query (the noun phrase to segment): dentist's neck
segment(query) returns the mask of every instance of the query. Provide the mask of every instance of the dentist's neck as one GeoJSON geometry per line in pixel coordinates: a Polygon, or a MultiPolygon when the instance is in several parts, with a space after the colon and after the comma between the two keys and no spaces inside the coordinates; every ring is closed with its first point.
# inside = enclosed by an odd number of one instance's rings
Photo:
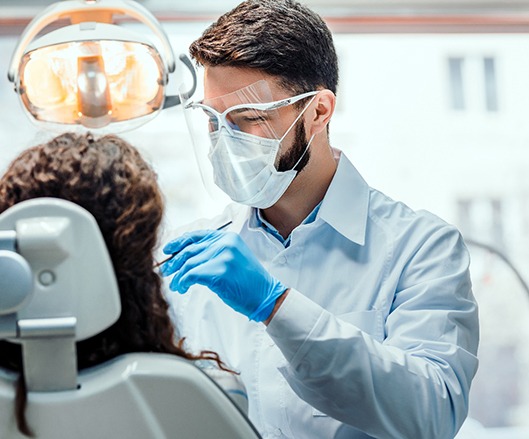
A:
{"type": "Polygon", "coordinates": [[[337,168],[337,163],[329,146],[326,137],[322,145],[315,144],[320,139],[314,139],[314,143],[311,147],[311,157],[305,168],[298,174],[282,197],[272,207],[261,210],[261,213],[268,222],[274,226],[283,238],[287,238],[296,227],[302,223],[305,219],[323,199],[337,168]]]}

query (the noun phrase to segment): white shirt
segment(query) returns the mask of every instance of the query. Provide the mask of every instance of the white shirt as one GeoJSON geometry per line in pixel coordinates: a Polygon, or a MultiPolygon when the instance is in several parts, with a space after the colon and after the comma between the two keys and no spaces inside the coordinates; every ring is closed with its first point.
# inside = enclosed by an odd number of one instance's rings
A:
{"type": "Polygon", "coordinates": [[[468,252],[458,231],[428,212],[417,212],[369,187],[342,152],[336,173],[314,220],[293,230],[287,247],[260,226],[250,208],[231,206],[219,217],[209,223],[211,229],[232,218],[231,230],[239,232],[266,269],[292,290],[268,326],[251,321],[227,307],[215,294],[199,286],[192,287],[186,295],[171,293],[174,316],[180,335],[187,337],[187,346],[193,350],[212,349],[231,366],[239,370],[248,392],[250,418],[265,438],[271,437],[305,439],[340,438],[397,438],[418,439],[453,438],[467,414],[469,386],[477,368],[478,322],[477,307],[471,291],[468,252]]]}

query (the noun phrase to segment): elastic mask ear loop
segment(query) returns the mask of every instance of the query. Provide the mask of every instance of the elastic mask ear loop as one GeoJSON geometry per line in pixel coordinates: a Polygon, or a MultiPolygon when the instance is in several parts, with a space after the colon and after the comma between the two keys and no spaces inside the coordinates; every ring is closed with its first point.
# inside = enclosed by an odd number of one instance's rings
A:
{"type": "Polygon", "coordinates": [[[309,140],[305,149],[303,153],[296,163],[295,164],[290,170],[294,170],[298,165],[301,161],[307,152],[315,136],[315,134],[313,134],[309,140]]]}
{"type": "Polygon", "coordinates": [[[313,101],[317,95],[314,95],[311,99],[307,104],[296,118],[294,121],[284,134],[279,140],[279,143],[281,143],[290,131],[295,125],[302,116],[306,110],[310,105],[313,101]]]}
{"type": "MultiPolygon", "coordinates": [[[[313,101],[317,95],[314,95],[297,117],[293,123],[281,138],[279,141],[280,145],[286,136],[295,125],[313,101]]],[[[296,163],[295,164],[290,170],[292,170],[296,168],[303,158],[307,152],[315,136],[315,134],[313,134],[309,140],[305,149],[303,153],[296,163]]]]}

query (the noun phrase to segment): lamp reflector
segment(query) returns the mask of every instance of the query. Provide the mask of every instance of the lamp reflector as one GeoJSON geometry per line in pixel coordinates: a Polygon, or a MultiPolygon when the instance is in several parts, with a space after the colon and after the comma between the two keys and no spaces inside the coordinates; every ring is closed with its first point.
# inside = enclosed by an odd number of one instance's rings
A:
{"type": "Polygon", "coordinates": [[[142,118],[156,113],[163,108],[165,79],[164,74],[165,68],[159,53],[152,47],[140,42],[108,40],[91,41],[63,42],[35,49],[26,53],[21,60],[19,72],[19,88],[24,108],[38,121],[62,124],[81,124],[90,128],[102,128],[110,123],[142,118]]]}

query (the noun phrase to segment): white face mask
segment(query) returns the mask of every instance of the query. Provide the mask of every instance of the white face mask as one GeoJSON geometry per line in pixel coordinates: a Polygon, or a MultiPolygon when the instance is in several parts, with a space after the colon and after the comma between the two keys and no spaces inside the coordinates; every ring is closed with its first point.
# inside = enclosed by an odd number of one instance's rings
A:
{"type": "Polygon", "coordinates": [[[230,133],[224,128],[211,133],[212,148],[208,156],[213,168],[215,184],[227,194],[233,201],[261,209],[265,209],[274,205],[285,192],[297,174],[295,169],[306,153],[314,137],[313,135],[307,144],[303,154],[291,170],[281,172],[276,169],[275,164],[282,140],[295,125],[310,103],[310,101],[286,132],[281,139],[269,139],[253,135],[240,131],[234,131],[230,133]]]}

